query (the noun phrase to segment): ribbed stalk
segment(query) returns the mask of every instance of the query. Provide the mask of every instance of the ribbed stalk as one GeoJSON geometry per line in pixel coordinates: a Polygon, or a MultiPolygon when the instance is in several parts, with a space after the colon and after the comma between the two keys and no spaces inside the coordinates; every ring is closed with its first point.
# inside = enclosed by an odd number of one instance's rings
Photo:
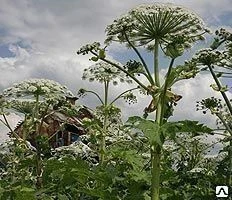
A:
{"type": "Polygon", "coordinates": [[[107,109],[108,103],[108,97],[109,85],[109,81],[105,80],[104,83],[104,93],[105,91],[104,98],[104,110],[105,114],[104,112],[103,130],[101,134],[100,149],[100,164],[101,166],[104,162],[106,149],[105,139],[107,132],[107,119],[108,117],[106,112],[105,111],[106,107],[107,109]]]}
{"type": "Polygon", "coordinates": [[[43,165],[42,163],[41,154],[40,147],[37,146],[36,157],[36,171],[37,175],[36,180],[36,186],[38,189],[42,188],[43,185],[42,180],[42,169],[43,165]]]}
{"type": "MultiPolygon", "coordinates": [[[[160,167],[161,149],[159,145],[155,143],[151,145],[151,176],[152,174],[151,183],[151,200],[159,200],[159,196],[160,180],[160,167]]],[[[157,38],[155,41],[154,58],[154,77],[156,86],[160,87],[159,73],[158,58],[159,54],[158,53],[159,42],[157,38]]],[[[155,121],[160,125],[161,125],[162,117],[162,105],[160,99],[159,100],[158,105],[157,107],[155,121]]]]}
{"type": "Polygon", "coordinates": [[[151,200],[159,200],[159,196],[160,180],[160,164],[161,152],[160,147],[155,144],[151,146],[151,150],[152,162],[151,160],[152,167],[151,172],[152,176],[151,183],[151,200]]]}
{"type": "Polygon", "coordinates": [[[159,49],[159,41],[157,38],[155,41],[154,57],[154,73],[155,83],[157,87],[160,87],[159,72],[158,60],[159,52],[158,53],[159,49]]]}

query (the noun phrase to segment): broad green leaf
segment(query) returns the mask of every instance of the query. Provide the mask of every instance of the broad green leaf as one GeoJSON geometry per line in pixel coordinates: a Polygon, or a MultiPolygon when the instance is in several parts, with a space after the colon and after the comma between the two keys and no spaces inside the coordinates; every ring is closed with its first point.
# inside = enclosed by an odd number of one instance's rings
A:
{"type": "Polygon", "coordinates": [[[192,133],[196,136],[201,134],[202,133],[206,133],[210,134],[212,133],[212,129],[208,127],[203,124],[199,124],[199,122],[198,121],[184,120],[185,121],[172,122],[168,122],[164,124],[161,128],[162,132],[163,132],[164,136],[167,136],[174,139],[176,134],[179,133],[187,132],[192,133]]]}
{"type": "Polygon", "coordinates": [[[127,122],[130,123],[131,123],[132,127],[138,129],[142,131],[145,137],[147,137],[150,143],[151,144],[155,144],[155,143],[161,146],[162,146],[162,143],[160,135],[161,135],[160,128],[158,124],[150,120],[144,119],[140,117],[136,116],[132,117],[130,117],[127,122]]]}

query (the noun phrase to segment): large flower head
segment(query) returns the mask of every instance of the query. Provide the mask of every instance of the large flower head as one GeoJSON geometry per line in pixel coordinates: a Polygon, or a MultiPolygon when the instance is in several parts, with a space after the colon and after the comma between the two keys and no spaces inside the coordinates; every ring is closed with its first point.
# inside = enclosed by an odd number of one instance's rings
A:
{"type": "Polygon", "coordinates": [[[141,5],[131,10],[120,18],[116,20],[110,25],[107,26],[106,30],[107,36],[106,43],[113,41],[126,42],[128,39],[136,45],[144,45],[151,50],[154,46],[153,42],[159,39],[159,43],[166,46],[171,45],[177,46],[177,49],[181,47],[177,45],[183,45],[183,47],[190,47],[193,42],[200,39],[204,39],[202,36],[203,33],[208,31],[205,27],[203,22],[201,18],[196,14],[189,10],[185,8],[171,4],[166,4],[157,3],[150,5],[141,5]]]}
{"type": "Polygon", "coordinates": [[[13,85],[13,87],[8,88],[3,91],[3,96],[7,98],[18,98],[16,99],[22,98],[22,99],[34,97],[38,95],[38,96],[42,97],[47,100],[55,98],[54,99],[63,97],[68,96],[74,96],[71,92],[67,90],[67,88],[54,81],[46,79],[29,79],[13,85]]]}

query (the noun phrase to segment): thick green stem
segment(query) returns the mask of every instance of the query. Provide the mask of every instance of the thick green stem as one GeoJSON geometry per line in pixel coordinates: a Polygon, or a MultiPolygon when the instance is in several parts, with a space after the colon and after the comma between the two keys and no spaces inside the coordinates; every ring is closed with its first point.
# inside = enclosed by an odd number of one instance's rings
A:
{"type": "MultiPolygon", "coordinates": [[[[159,145],[159,144],[156,143],[151,145],[151,173],[152,177],[151,182],[151,200],[159,200],[159,196],[160,180],[160,167],[161,149],[159,145]]],[[[160,87],[159,71],[158,60],[159,52],[158,54],[159,48],[159,40],[157,39],[155,40],[154,59],[154,75],[155,83],[157,87],[160,87]]],[[[159,100],[156,111],[156,120],[155,120],[158,125],[161,125],[162,121],[162,103],[160,97],[159,100]]]]}
{"type": "Polygon", "coordinates": [[[104,88],[105,92],[104,97],[104,117],[103,126],[103,130],[101,134],[100,149],[100,165],[102,165],[104,163],[106,147],[105,140],[106,135],[107,131],[107,120],[108,116],[105,110],[106,110],[106,109],[108,105],[108,97],[109,85],[109,81],[105,80],[104,83],[104,88]]]}
{"type": "Polygon", "coordinates": [[[161,100],[159,97],[159,101],[157,107],[156,114],[155,119],[156,117],[156,124],[157,122],[160,126],[161,125],[162,119],[162,107],[161,100]]]}
{"type": "Polygon", "coordinates": [[[37,146],[36,157],[36,174],[37,172],[36,181],[36,186],[38,189],[42,188],[43,183],[42,182],[42,161],[41,156],[40,147],[37,146]]]}
{"type": "Polygon", "coordinates": [[[38,130],[38,134],[40,135],[42,130],[43,124],[44,121],[48,111],[50,104],[51,103],[48,103],[44,112],[41,119],[38,130]]]}
{"type": "MultiPolygon", "coordinates": [[[[151,182],[151,200],[159,200],[159,196],[160,180],[160,166],[161,150],[159,144],[152,144],[151,147],[151,173],[152,177],[151,182]]],[[[157,107],[156,114],[156,124],[157,122],[160,126],[162,121],[161,116],[161,111],[162,107],[161,102],[159,102],[157,107]]]]}
{"type": "MultiPolygon", "coordinates": [[[[151,200],[159,200],[159,196],[160,180],[160,166],[161,150],[159,145],[157,144],[152,144],[151,149],[151,173],[152,177],[151,182],[151,200]]],[[[161,101],[159,99],[159,101],[156,112],[156,124],[157,122],[160,126],[161,125],[162,119],[161,113],[162,109],[161,101]]]]}
{"type": "Polygon", "coordinates": [[[154,57],[154,75],[155,83],[157,87],[160,87],[159,70],[158,62],[159,50],[159,41],[157,38],[155,41],[154,57]]]}
{"type": "MultiPolygon", "coordinates": [[[[151,191],[151,200],[159,200],[160,177],[161,170],[160,168],[161,150],[160,146],[157,144],[153,144],[151,147],[151,157],[152,167],[151,172],[152,176],[151,191]]],[[[170,63],[163,88],[162,94],[160,96],[156,112],[156,123],[158,123],[160,127],[161,126],[163,122],[163,118],[165,106],[166,91],[167,91],[169,75],[170,75],[173,64],[175,59],[172,59],[170,63]]],[[[158,64],[158,60],[156,60],[156,54],[155,56],[155,71],[156,69],[155,76],[156,84],[158,84],[160,88],[158,64]]],[[[156,51],[158,52],[157,48],[156,51]]]]}
{"type": "Polygon", "coordinates": [[[230,102],[225,92],[221,91],[220,91],[222,88],[221,84],[216,75],[214,72],[214,71],[211,65],[208,65],[210,71],[213,77],[215,82],[216,82],[216,84],[224,99],[229,110],[231,115],[232,115],[232,107],[230,102]]]}
{"type": "Polygon", "coordinates": [[[108,103],[108,97],[109,85],[109,81],[105,81],[104,86],[105,91],[104,98],[104,106],[106,107],[108,103]]]}
{"type": "Polygon", "coordinates": [[[151,164],[152,165],[151,172],[152,176],[151,185],[151,200],[159,200],[159,196],[160,180],[160,165],[161,151],[159,146],[155,144],[154,143],[151,147],[151,159],[152,157],[151,164]]]}

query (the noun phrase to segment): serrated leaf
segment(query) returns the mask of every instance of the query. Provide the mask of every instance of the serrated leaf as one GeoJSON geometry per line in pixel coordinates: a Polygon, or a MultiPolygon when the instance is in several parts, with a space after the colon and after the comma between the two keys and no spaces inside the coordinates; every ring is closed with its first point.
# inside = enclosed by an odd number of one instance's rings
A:
{"type": "Polygon", "coordinates": [[[128,121],[126,121],[132,124],[132,127],[136,128],[142,131],[145,137],[147,137],[151,145],[155,143],[161,146],[162,146],[162,142],[160,136],[160,128],[158,124],[150,120],[147,120],[137,116],[132,116],[134,117],[130,117],[128,121]]]}
{"type": "Polygon", "coordinates": [[[206,133],[211,134],[213,130],[203,124],[199,124],[199,122],[198,121],[184,120],[185,121],[172,122],[168,122],[164,124],[161,128],[162,131],[165,136],[169,136],[169,137],[174,139],[176,134],[178,133],[182,133],[186,132],[193,133],[195,136],[200,134],[201,133],[206,133]]]}

